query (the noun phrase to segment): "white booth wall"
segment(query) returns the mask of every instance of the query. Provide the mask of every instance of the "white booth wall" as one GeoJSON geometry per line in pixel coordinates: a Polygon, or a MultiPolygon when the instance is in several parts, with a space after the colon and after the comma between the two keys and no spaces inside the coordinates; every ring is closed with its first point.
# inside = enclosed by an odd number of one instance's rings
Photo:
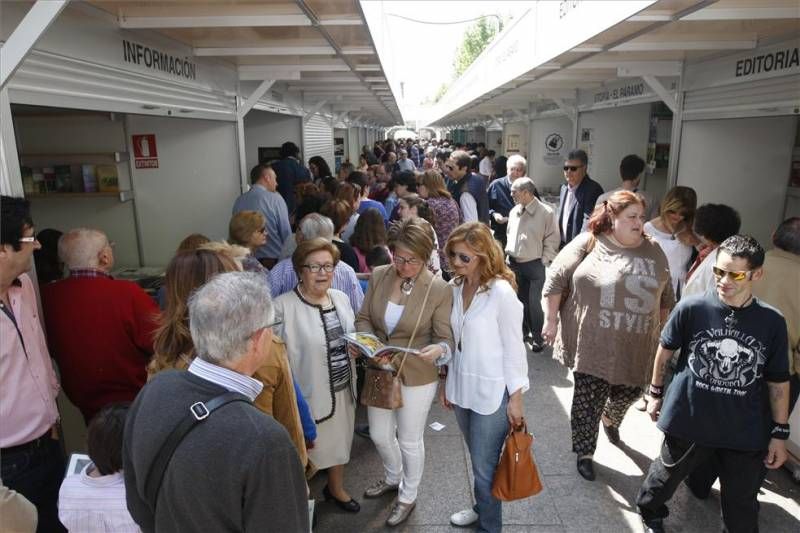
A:
{"type": "Polygon", "coordinates": [[[297,146],[301,146],[301,129],[302,119],[298,116],[267,112],[253,109],[244,118],[245,152],[246,163],[248,171],[258,163],[258,147],[279,147],[285,142],[289,141],[294,142],[297,146]]]}
{"type": "Polygon", "coordinates": [[[503,132],[500,130],[487,130],[487,139],[486,141],[487,149],[495,151],[497,155],[504,155],[503,146],[503,132]]]}
{"type": "Polygon", "coordinates": [[[569,145],[573,135],[573,124],[565,115],[556,117],[535,119],[530,123],[530,144],[528,162],[528,174],[534,181],[540,190],[557,194],[560,186],[564,181],[562,168],[564,163],[563,158],[570,149],[569,145]],[[564,145],[556,152],[546,146],[546,140],[553,134],[561,136],[564,145]]]}
{"type": "Polygon", "coordinates": [[[353,164],[357,165],[359,160],[359,156],[361,148],[359,136],[359,128],[354,127],[350,127],[347,131],[348,143],[348,156],[350,160],[353,164]]]}
{"type": "Polygon", "coordinates": [[[314,115],[303,121],[302,138],[303,140],[301,157],[306,161],[313,156],[320,156],[324,158],[333,172],[335,171],[335,163],[333,141],[333,128],[329,118],[316,112],[314,115]]]}
{"type": "Polygon", "coordinates": [[[647,103],[590,111],[579,112],[578,124],[579,146],[586,150],[589,157],[588,174],[607,191],[618,187],[620,183],[619,164],[624,155],[635,154],[646,160],[649,132],[651,104],[647,103]],[[584,129],[592,129],[590,142],[580,142],[581,134],[584,129]]]}
{"type": "Polygon", "coordinates": [[[226,238],[233,202],[240,193],[240,185],[235,123],[228,122],[129,115],[126,122],[129,135],[155,133],[158,150],[159,169],[132,169],[132,175],[136,199],[136,206],[140,225],[144,264],[148,266],[166,266],[181,240],[191,233],[202,233],[212,239],[226,238]]]}
{"type": "Polygon", "coordinates": [[[770,248],[771,234],[783,218],[789,172],[798,118],[794,116],[779,116],[714,120],[684,121],[678,170],[678,184],[693,187],[698,194],[698,206],[707,203],[720,203],[729,205],[738,211],[742,220],[742,232],[750,234],[766,247],[770,248]]]}

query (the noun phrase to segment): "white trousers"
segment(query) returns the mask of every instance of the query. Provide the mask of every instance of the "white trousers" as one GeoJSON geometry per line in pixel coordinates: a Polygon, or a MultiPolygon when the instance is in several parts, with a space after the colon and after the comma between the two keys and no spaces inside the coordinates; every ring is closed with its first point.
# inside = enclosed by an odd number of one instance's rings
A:
{"type": "Polygon", "coordinates": [[[425,453],[423,437],[429,411],[437,390],[438,382],[418,386],[409,386],[401,385],[403,401],[403,407],[393,410],[371,407],[367,410],[371,437],[383,461],[385,472],[385,481],[390,484],[399,484],[399,501],[403,503],[411,503],[415,501],[424,469],[425,453]]]}

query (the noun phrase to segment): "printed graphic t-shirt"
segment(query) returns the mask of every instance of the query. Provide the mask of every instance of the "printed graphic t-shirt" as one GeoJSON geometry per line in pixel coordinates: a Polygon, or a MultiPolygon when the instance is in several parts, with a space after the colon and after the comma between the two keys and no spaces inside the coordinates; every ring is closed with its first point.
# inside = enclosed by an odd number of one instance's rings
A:
{"type": "Polygon", "coordinates": [[[670,350],[681,349],[675,376],[668,388],[657,426],[666,433],[704,446],[747,451],[765,450],[768,446],[772,424],[767,382],[783,382],[789,379],[787,354],[787,332],[784,318],[776,309],[756,299],[742,310],[733,310],[733,320],[727,319],[732,309],[720,301],[715,292],[683,299],[674,310],[661,334],[661,345],[670,350]]]}

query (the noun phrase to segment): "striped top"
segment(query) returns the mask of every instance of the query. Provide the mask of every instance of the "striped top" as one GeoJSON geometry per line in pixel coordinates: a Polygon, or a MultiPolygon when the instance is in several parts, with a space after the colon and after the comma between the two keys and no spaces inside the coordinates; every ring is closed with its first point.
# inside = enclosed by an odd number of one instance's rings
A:
{"type": "Polygon", "coordinates": [[[87,472],[96,468],[90,461],[80,473],[66,477],[60,488],[58,505],[59,519],[69,531],[99,533],[139,533],[140,529],[131,516],[127,508],[126,493],[122,471],[99,477],[90,477],[87,472]]]}
{"type": "Polygon", "coordinates": [[[328,356],[330,360],[330,378],[335,392],[346,388],[350,382],[351,376],[350,360],[345,341],[343,337],[344,331],[334,306],[322,309],[322,315],[328,343],[328,356]]]}

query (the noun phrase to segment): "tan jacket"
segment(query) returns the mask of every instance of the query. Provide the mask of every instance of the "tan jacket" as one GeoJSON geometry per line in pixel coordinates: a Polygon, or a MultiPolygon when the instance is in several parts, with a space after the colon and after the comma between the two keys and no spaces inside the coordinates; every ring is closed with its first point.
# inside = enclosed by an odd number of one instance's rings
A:
{"type": "MultiPolygon", "coordinates": [[[[421,314],[419,325],[411,347],[418,349],[431,344],[445,342],[453,349],[453,337],[450,320],[452,305],[452,289],[442,278],[436,277],[426,269],[422,270],[409,297],[406,302],[401,318],[392,334],[388,335],[384,317],[393,285],[398,278],[394,265],[385,265],[373,270],[364,301],[356,319],[355,326],[357,331],[371,332],[387,344],[399,346],[407,346],[418,318],[421,314]],[[426,305],[422,307],[429,284],[433,284],[426,305]]],[[[435,382],[438,378],[438,370],[434,365],[409,355],[401,373],[402,382],[408,386],[417,386],[435,382]]],[[[392,362],[398,367],[402,357],[397,355],[392,362]]]]}
{"type": "Polygon", "coordinates": [[[284,342],[277,335],[273,335],[269,358],[266,363],[257,370],[253,377],[262,383],[264,387],[254,403],[257,408],[265,413],[270,415],[277,421],[284,426],[297,449],[302,464],[306,466],[308,459],[306,446],[295,393],[291,371],[284,342]]]}
{"type": "Polygon", "coordinates": [[[784,316],[788,329],[789,351],[789,369],[791,374],[800,373],[800,288],[800,256],[780,249],[773,249],[766,253],[764,265],[764,276],[753,284],[753,292],[755,296],[778,309],[784,316]]]}

